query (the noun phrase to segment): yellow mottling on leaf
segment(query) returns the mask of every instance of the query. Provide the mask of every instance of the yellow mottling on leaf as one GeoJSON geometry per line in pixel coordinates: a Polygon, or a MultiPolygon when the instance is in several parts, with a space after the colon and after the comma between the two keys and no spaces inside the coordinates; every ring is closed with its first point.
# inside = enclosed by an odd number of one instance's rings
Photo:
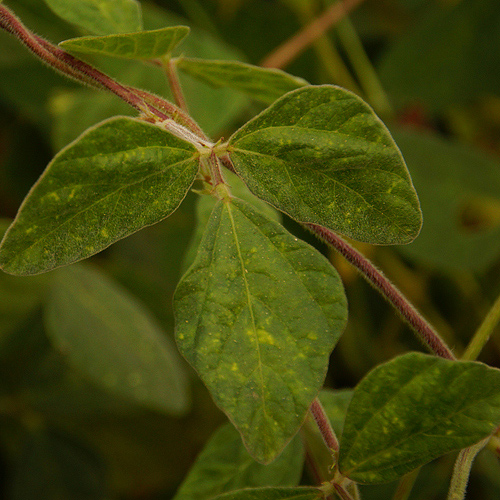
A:
{"type": "Polygon", "coordinates": [[[60,199],[59,195],[55,192],[51,192],[48,196],[50,198],[55,201],[60,201],[60,199]]]}
{"type": "Polygon", "coordinates": [[[318,338],[316,333],[312,332],[307,335],[307,339],[312,340],[317,340],[318,338]]]}
{"type": "Polygon", "coordinates": [[[234,361],[231,367],[231,371],[236,372],[239,370],[238,364],[235,362],[234,361]]]}
{"type": "Polygon", "coordinates": [[[260,344],[262,344],[275,345],[276,343],[274,337],[268,332],[262,329],[258,329],[257,332],[258,340],[260,344]]]}
{"type": "Polygon", "coordinates": [[[104,229],[101,229],[100,233],[102,237],[107,238],[109,237],[109,233],[108,233],[107,229],[103,228],[104,229]]]}

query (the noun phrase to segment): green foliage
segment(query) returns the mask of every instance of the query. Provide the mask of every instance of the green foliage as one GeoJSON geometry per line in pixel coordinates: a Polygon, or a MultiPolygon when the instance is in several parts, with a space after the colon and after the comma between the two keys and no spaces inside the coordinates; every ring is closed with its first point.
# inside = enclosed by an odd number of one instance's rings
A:
{"type": "Polygon", "coordinates": [[[347,413],[340,451],[339,463],[340,469],[346,476],[360,482],[375,483],[393,480],[403,475],[435,458],[451,451],[467,447],[482,440],[494,431],[500,419],[500,371],[475,362],[464,362],[450,361],[417,353],[409,353],[377,367],[364,378],[355,390],[347,413]]]}
{"type": "Polygon", "coordinates": [[[418,235],[421,223],[419,204],[403,160],[389,133],[370,108],[360,99],[346,90],[330,86],[304,88],[287,94],[231,136],[228,147],[234,162],[236,170],[255,194],[298,221],[318,224],[356,239],[381,244],[408,243],[418,235]]]}
{"type": "Polygon", "coordinates": [[[155,59],[168,54],[189,34],[189,27],[180,26],[133,33],[102,36],[93,36],[81,37],[64,41],[59,45],[70,52],[86,54],[99,54],[128,59],[155,59]]]}
{"type": "Polygon", "coordinates": [[[345,298],[339,277],[326,260],[313,249],[288,233],[278,224],[254,211],[250,206],[235,199],[220,201],[214,208],[195,261],[181,281],[176,292],[175,303],[178,343],[181,351],[195,368],[211,392],[216,403],[225,411],[241,433],[246,446],[257,460],[267,463],[275,459],[300,426],[311,403],[323,382],[330,354],[343,329],[347,315],[345,298]],[[282,300],[283,289],[287,289],[287,301],[282,300]]]}
{"type": "Polygon", "coordinates": [[[264,486],[297,486],[300,481],[304,457],[302,443],[298,436],[292,440],[277,460],[267,466],[259,464],[251,457],[243,446],[240,436],[233,426],[229,423],[224,425],[216,431],[198,457],[192,468],[175,495],[175,500],[193,500],[199,498],[211,498],[219,494],[244,488],[264,486]],[[218,465],[214,472],[214,464],[218,465]]]}
{"type": "Polygon", "coordinates": [[[436,135],[425,134],[409,130],[397,130],[394,135],[412,172],[412,177],[418,192],[426,222],[419,237],[410,245],[401,249],[402,252],[419,260],[433,264],[442,269],[484,271],[494,262],[500,252],[500,227],[498,223],[498,207],[500,207],[500,161],[493,156],[460,144],[453,144],[436,135]],[[473,176],[470,171],[470,165],[474,166],[473,176]]]}
{"type": "Polygon", "coordinates": [[[311,500],[320,498],[321,493],[318,489],[302,487],[303,488],[265,488],[245,489],[220,495],[214,498],[222,500],[311,500]]]}
{"type": "Polygon", "coordinates": [[[129,118],[122,117],[109,120],[90,130],[58,154],[28,196],[14,223],[9,230],[0,251],[0,263],[5,271],[15,274],[35,274],[83,259],[100,251],[119,239],[170,215],[184,198],[195,177],[197,168],[196,151],[191,145],[151,125],[129,118]]]}
{"type": "Polygon", "coordinates": [[[64,0],[45,0],[48,6],[59,16],[65,20],[74,24],[92,33],[103,35],[132,32],[142,29],[142,22],[140,4],[135,0],[80,0],[77,2],[68,2],[64,0]]]}
{"type": "Polygon", "coordinates": [[[288,92],[307,85],[306,81],[288,74],[280,70],[260,68],[236,61],[209,61],[201,59],[180,58],[177,62],[179,69],[207,83],[216,87],[226,86],[244,92],[254,99],[269,105],[283,95],[288,92]]]}
{"type": "Polygon", "coordinates": [[[435,2],[400,0],[388,5],[365,1],[350,20],[308,42],[309,30],[295,32],[321,14],[325,1],[247,2],[232,0],[177,2],[175,7],[132,0],[13,0],[0,2],[0,235],[0,432],[0,489],[8,500],[153,498],[243,500],[357,500],[445,498],[459,500],[479,448],[470,498],[498,499],[498,430],[500,423],[500,379],[497,330],[500,319],[500,169],[500,98],[498,90],[499,7],[494,0],[435,2]],[[340,252],[394,307],[435,356],[418,353],[395,315],[323,243],[340,252]],[[19,42],[72,81],[64,81],[28,55],[19,42]],[[402,294],[365,256],[373,257],[408,297],[402,294]],[[413,302],[440,328],[443,338],[422,318],[413,302]],[[285,66],[290,56],[292,75],[271,65],[285,66]],[[369,60],[380,60],[380,80],[369,60]],[[452,473],[451,452],[460,452],[452,473]],[[472,361],[479,352],[488,364],[472,361]],[[34,184],[23,202],[18,197],[34,184]],[[357,240],[356,247],[338,235],[357,240]]]}
{"type": "Polygon", "coordinates": [[[47,333],[57,349],[67,357],[68,361],[97,384],[121,396],[151,407],[175,414],[185,413],[188,407],[187,381],[180,361],[173,345],[144,308],[125,292],[96,271],[81,265],[59,270],[53,279],[46,309],[47,333]]]}

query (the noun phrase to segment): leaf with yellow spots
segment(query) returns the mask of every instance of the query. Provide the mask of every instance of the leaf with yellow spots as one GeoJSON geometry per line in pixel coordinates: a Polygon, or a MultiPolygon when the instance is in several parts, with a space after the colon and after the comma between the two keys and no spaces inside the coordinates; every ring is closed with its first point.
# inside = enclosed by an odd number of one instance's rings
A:
{"type": "Polygon", "coordinates": [[[489,436],[500,425],[500,370],[475,362],[452,361],[419,353],[409,353],[377,367],[366,376],[356,387],[347,413],[340,447],[339,466],[341,472],[352,480],[362,483],[382,483],[394,480],[446,453],[471,446],[489,436]]]}
{"type": "Polygon", "coordinates": [[[228,141],[228,149],[236,171],[255,195],[301,222],[318,224],[358,240],[379,244],[396,244],[409,243],[417,236],[422,222],[418,199],[402,156],[387,129],[369,106],[352,92],[330,85],[304,87],[288,93],[236,132],[228,141]]]}
{"type": "Polygon", "coordinates": [[[81,263],[58,271],[54,275],[45,313],[47,333],[56,348],[65,355],[69,363],[100,387],[127,400],[170,414],[178,415],[183,413],[189,408],[189,397],[187,381],[181,359],[173,343],[161,329],[148,311],[123,289],[96,270],[81,263]]]}
{"type": "Polygon", "coordinates": [[[26,198],[14,222],[7,232],[0,247],[0,267],[8,273],[29,275],[44,272],[88,257],[104,249],[116,241],[169,216],[183,200],[195,178],[198,168],[198,153],[194,147],[157,127],[133,118],[117,117],[103,122],[90,129],[56,155],[26,198]]]}
{"type": "Polygon", "coordinates": [[[201,376],[219,407],[224,410],[240,432],[247,449],[256,460],[266,464],[275,459],[301,426],[310,405],[323,384],[330,354],[342,332],[347,316],[346,300],[341,282],[335,270],[319,252],[291,235],[281,225],[261,214],[244,202],[234,199],[217,202],[213,211],[195,261],[181,281],[175,295],[176,335],[180,350],[201,376]]]}

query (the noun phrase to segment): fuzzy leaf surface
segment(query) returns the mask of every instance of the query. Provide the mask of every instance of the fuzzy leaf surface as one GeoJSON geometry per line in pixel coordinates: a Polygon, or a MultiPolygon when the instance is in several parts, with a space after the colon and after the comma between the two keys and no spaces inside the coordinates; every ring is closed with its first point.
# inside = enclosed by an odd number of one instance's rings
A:
{"type": "Polygon", "coordinates": [[[135,0],[79,0],[76,2],[69,2],[66,0],[45,0],[48,6],[59,16],[65,20],[89,31],[94,34],[103,35],[132,32],[138,31],[142,29],[142,18],[140,4],[135,0]]]}
{"type": "Polygon", "coordinates": [[[302,442],[298,436],[294,438],[279,457],[272,464],[266,465],[259,464],[252,458],[244,447],[240,436],[232,424],[228,423],[219,428],[213,435],[201,453],[175,496],[173,500],[203,500],[212,498],[219,494],[243,488],[265,486],[297,486],[300,481],[303,466],[304,454],[302,442]]]}
{"type": "Polygon", "coordinates": [[[358,240],[379,244],[410,243],[418,233],[422,222],[418,200],[402,156],[386,128],[368,105],[349,91],[330,85],[305,87],[287,94],[241,128],[229,139],[228,150],[237,172],[256,195],[300,222],[315,223],[358,240]]]}
{"type": "Polygon", "coordinates": [[[196,150],[193,146],[152,125],[131,118],[119,117],[104,122],[89,130],[57,154],[28,195],[0,247],[0,268],[12,274],[36,274],[89,257],[118,240],[148,225],[154,224],[171,214],[184,198],[195,177],[198,167],[196,150]]]}
{"type": "Polygon", "coordinates": [[[59,45],[70,52],[89,54],[97,54],[111,56],[128,59],[156,59],[169,53],[189,34],[189,28],[185,26],[176,26],[161,29],[132,33],[103,36],[89,36],[76,38],[63,41],[59,45]]]}
{"type": "Polygon", "coordinates": [[[318,488],[308,487],[284,488],[271,488],[249,488],[223,494],[216,497],[213,499],[222,500],[316,500],[322,497],[322,493],[318,488]]]}
{"type": "Polygon", "coordinates": [[[98,385],[131,401],[172,414],[181,414],[187,410],[189,400],[186,379],[180,359],[173,343],[169,340],[148,311],[126,291],[97,271],[81,264],[58,270],[55,275],[46,310],[46,320],[47,332],[56,347],[67,357],[69,362],[98,385]]]}
{"type": "Polygon", "coordinates": [[[269,463],[280,453],[300,427],[311,403],[323,383],[330,354],[342,332],[347,316],[346,301],[341,282],[335,270],[319,252],[291,235],[280,225],[257,212],[249,205],[239,200],[218,201],[213,211],[195,261],[181,281],[175,293],[176,336],[180,350],[197,371],[209,389],[217,405],[224,410],[240,432],[250,454],[259,462],[269,463]]]}
{"type": "Polygon", "coordinates": [[[363,483],[380,483],[392,481],[436,458],[449,452],[467,447],[482,440],[494,431],[500,422],[500,371],[477,362],[467,362],[451,361],[419,353],[409,353],[377,367],[366,376],[357,386],[347,413],[340,447],[339,466],[342,473],[355,481],[363,483]]]}
{"type": "Polygon", "coordinates": [[[196,78],[216,87],[228,87],[245,93],[254,99],[266,104],[270,104],[288,92],[307,85],[308,82],[278,69],[263,68],[236,61],[209,60],[190,58],[179,58],[176,63],[179,69],[196,78]]]}

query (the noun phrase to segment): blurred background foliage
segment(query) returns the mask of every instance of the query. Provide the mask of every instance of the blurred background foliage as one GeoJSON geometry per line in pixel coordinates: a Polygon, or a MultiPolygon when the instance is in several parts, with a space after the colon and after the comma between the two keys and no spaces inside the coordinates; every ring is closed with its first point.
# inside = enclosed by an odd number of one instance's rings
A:
{"type": "MultiPolygon", "coordinates": [[[[391,248],[356,244],[396,283],[460,355],[500,291],[500,3],[496,0],[365,0],[341,23],[327,30],[300,54],[291,54],[284,69],[315,84],[332,83],[352,89],[369,102],[389,126],[406,160],[423,207],[424,225],[420,237],[407,247],[391,248]]],[[[164,499],[172,497],[203,445],[224,419],[195,375],[176,353],[171,341],[173,334],[172,296],[197,222],[195,194],[190,194],[173,217],[117,243],[81,266],[92,278],[88,287],[100,301],[124,300],[152,322],[155,335],[166,337],[165,347],[181,374],[181,401],[171,407],[154,405],[149,397],[136,397],[132,382],[111,381],[71,355],[71,345],[59,340],[49,313],[60,290],[61,270],[27,279],[0,274],[0,497],[11,499],[164,499]]],[[[134,113],[114,97],[82,88],[44,67],[12,37],[0,32],[0,231],[4,232],[27,192],[56,152],[92,124],[113,115],[134,113]]],[[[193,30],[178,52],[193,57],[237,60],[268,65],[275,50],[332,5],[335,0],[158,0],[142,2],[145,30],[184,23],[193,30]]],[[[326,387],[352,387],[373,366],[409,349],[421,349],[411,333],[389,307],[339,256],[329,252],[294,222],[286,219],[285,226],[329,255],[344,279],[350,306],[349,326],[332,356],[326,387]]],[[[181,78],[191,112],[212,138],[225,137],[260,110],[261,106],[234,91],[210,88],[188,77],[181,78]]],[[[8,0],[8,4],[32,30],[54,42],[86,34],[54,15],[43,0],[8,0]]],[[[165,78],[156,67],[96,57],[92,62],[124,82],[168,96],[165,78]]],[[[444,499],[454,456],[447,456],[422,470],[411,499],[444,499]]],[[[500,465],[484,452],[478,457],[471,481],[470,498],[497,499],[500,491],[500,465]]],[[[500,338],[498,328],[479,358],[493,366],[500,366],[500,338]]],[[[364,499],[390,498],[394,484],[364,489],[364,499]]],[[[75,306],[68,321],[86,326],[93,313],[75,306]]],[[[97,349],[90,338],[105,331],[104,320],[96,318],[88,337],[89,349],[97,349]]]]}

